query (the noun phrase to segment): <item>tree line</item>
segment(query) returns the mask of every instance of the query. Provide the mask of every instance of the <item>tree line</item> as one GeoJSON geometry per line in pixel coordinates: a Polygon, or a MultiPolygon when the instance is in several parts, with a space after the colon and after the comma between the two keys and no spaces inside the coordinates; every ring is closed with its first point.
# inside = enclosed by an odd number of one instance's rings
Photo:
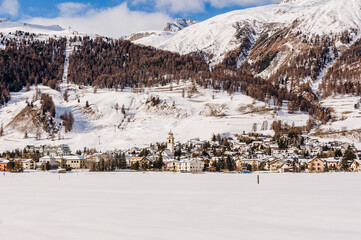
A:
{"type": "Polygon", "coordinates": [[[64,53],[66,42],[65,38],[58,39],[50,38],[47,41],[35,40],[28,36],[24,36],[20,39],[9,39],[5,42],[5,49],[0,50],[0,105],[4,104],[10,100],[10,92],[17,92],[26,86],[41,84],[55,88],[60,81],[63,73],[63,66],[65,57],[64,53]]]}

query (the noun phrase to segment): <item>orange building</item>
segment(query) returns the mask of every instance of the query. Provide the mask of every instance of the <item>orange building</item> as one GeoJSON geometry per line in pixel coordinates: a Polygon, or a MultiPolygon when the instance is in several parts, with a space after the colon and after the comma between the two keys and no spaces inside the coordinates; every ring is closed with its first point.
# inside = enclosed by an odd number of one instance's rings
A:
{"type": "Polygon", "coordinates": [[[0,171],[5,172],[3,171],[7,171],[7,165],[9,161],[7,160],[0,160],[0,171]]]}

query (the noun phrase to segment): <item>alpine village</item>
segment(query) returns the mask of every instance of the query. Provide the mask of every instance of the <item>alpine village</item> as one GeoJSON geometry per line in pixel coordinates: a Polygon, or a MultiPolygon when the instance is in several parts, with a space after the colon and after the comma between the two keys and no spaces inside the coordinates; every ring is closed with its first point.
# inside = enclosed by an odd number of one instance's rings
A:
{"type": "Polygon", "coordinates": [[[170,130],[166,142],[153,144],[146,148],[134,147],[124,151],[110,151],[103,153],[93,149],[76,150],[76,154],[72,154],[70,147],[65,144],[57,146],[46,145],[40,146],[29,145],[22,150],[3,153],[0,162],[0,171],[9,172],[51,171],[61,173],[74,170],[103,171],[163,171],[189,173],[216,172],[229,173],[245,173],[258,172],[281,173],[316,173],[344,171],[349,172],[361,172],[361,151],[355,148],[353,144],[335,141],[331,142],[322,142],[311,138],[306,134],[294,132],[275,137],[254,133],[227,136],[218,134],[213,136],[211,140],[192,139],[184,143],[176,142],[173,134],[170,130]]]}

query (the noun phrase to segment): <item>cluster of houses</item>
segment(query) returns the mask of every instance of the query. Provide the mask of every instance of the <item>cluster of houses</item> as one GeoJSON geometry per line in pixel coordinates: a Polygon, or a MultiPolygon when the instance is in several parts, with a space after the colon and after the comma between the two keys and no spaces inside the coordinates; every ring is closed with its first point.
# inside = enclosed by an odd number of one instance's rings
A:
{"type": "Polygon", "coordinates": [[[16,171],[21,170],[32,170],[41,169],[45,170],[56,169],[64,170],[69,169],[82,169],[86,167],[86,159],[81,156],[74,154],[72,154],[69,146],[65,144],[57,146],[46,146],[48,145],[40,146],[26,146],[25,150],[28,154],[33,155],[39,154],[41,156],[37,161],[35,158],[29,159],[16,159],[8,160],[0,159],[0,171],[10,171],[9,165],[12,164],[11,168],[16,171]]]}
{"type": "MultiPolygon", "coordinates": [[[[164,163],[163,170],[167,171],[188,172],[200,172],[233,171],[244,172],[265,171],[282,173],[287,172],[306,172],[317,173],[329,171],[340,171],[346,169],[342,169],[342,157],[346,151],[352,152],[356,158],[347,161],[348,171],[356,172],[361,171],[361,151],[357,150],[353,144],[335,141],[333,142],[321,142],[315,139],[311,139],[307,134],[299,137],[303,139],[301,144],[290,144],[280,149],[280,144],[275,141],[273,137],[254,134],[249,135],[245,134],[238,136],[228,137],[226,141],[227,147],[225,148],[224,140],[201,141],[198,139],[193,139],[185,143],[179,143],[175,144],[172,132],[170,132],[168,136],[165,149],[153,145],[145,149],[133,148],[127,151],[127,158],[130,166],[134,166],[138,162],[137,166],[151,166],[161,155],[164,163]],[[148,153],[147,156],[139,157],[144,150],[148,153]],[[227,161],[229,161],[235,166],[227,167],[227,161]],[[223,166],[219,164],[221,162],[226,162],[223,166]],[[239,139],[247,139],[247,141],[243,141],[239,139]],[[339,156],[335,156],[338,152],[339,156]]],[[[284,136],[285,142],[289,136],[284,136]]]]}
{"type": "MultiPolygon", "coordinates": [[[[185,143],[176,143],[173,133],[169,132],[166,143],[153,145],[142,149],[135,147],[122,153],[126,162],[125,168],[143,171],[155,170],[156,162],[159,169],[166,171],[199,173],[204,171],[211,172],[221,171],[226,172],[244,172],[265,171],[282,173],[287,172],[306,172],[317,173],[331,171],[349,171],[356,172],[361,171],[361,152],[356,149],[353,144],[338,142],[322,142],[312,139],[305,134],[299,137],[303,141],[295,142],[289,141],[289,136],[283,136],[283,144],[271,137],[257,134],[246,134],[226,137],[214,136],[211,141],[201,141],[197,139],[190,140],[185,143]],[[353,156],[345,161],[345,154],[353,156]]],[[[68,144],[58,146],[27,146],[24,150],[27,154],[41,156],[37,159],[14,159],[8,160],[0,159],[0,171],[10,171],[9,167],[24,170],[39,169],[43,170],[56,169],[64,170],[89,168],[89,163],[99,163],[104,154],[84,152],[82,155],[72,154],[68,144]]],[[[113,156],[116,152],[107,152],[106,156],[113,156]]]]}

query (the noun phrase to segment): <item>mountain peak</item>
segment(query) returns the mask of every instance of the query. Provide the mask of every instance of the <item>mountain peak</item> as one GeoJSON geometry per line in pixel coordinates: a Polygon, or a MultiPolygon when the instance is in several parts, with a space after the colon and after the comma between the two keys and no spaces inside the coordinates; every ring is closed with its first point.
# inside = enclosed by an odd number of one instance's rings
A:
{"type": "Polygon", "coordinates": [[[167,23],[166,27],[165,27],[164,31],[171,32],[177,32],[196,23],[197,22],[191,19],[176,18],[173,22],[167,23]]]}

